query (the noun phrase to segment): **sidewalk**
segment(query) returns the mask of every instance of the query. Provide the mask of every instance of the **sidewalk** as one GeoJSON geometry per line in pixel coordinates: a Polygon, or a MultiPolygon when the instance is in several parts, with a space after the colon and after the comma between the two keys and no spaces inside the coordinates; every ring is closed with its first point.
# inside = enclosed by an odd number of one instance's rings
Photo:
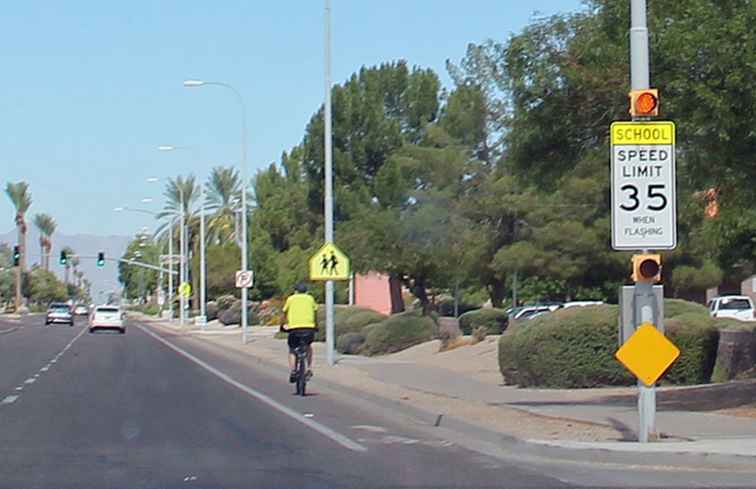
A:
{"type": "MultiPolygon", "coordinates": [[[[384,398],[438,415],[453,418],[544,446],[577,450],[596,449],[621,452],[652,452],[733,455],[755,458],[751,461],[756,465],[756,417],[741,417],[681,409],[681,397],[702,397],[701,392],[711,392],[713,396],[731,395],[734,388],[756,401],[756,382],[687,388],[662,388],[658,393],[657,427],[662,435],[662,442],[641,445],[635,441],[638,418],[634,388],[584,389],[577,390],[525,389],[502,385],[500,376],[497,380],[487,371],[479,376],[411,361],[411,350],[383,357],[339,356],[336,367],[326,367],[325,344],[318,343],[314,345],[316,381],[320,379],[384,398]]],[[[286,363],[286,342],[273,338],[278,327],[251,327],[248,332],[248,345],[241,345],[240,328],[227,328],[223,334],[213,333],[213,328],[202,331],[192,325],[183,328],[162,321],[158,324],[233,350],[266,360],[285,369],[286,363]]],[[[436,353],[438,358],[453,352],[436,353]]]]}

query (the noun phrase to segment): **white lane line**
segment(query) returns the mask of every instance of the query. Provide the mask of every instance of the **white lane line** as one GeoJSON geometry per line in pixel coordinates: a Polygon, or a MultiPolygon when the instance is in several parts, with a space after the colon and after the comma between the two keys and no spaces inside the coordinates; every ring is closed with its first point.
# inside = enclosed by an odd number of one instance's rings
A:
{"type": "Polygon", "coordinates": [[[17,391],[21,391],[25,388],[22,386],[18,386],[14,389],[17,391]]]}
{"type": "Polygon", "coordinates": [[[40,372],[47,372],[49,369],[50,368],[49,365],[48,366],[42,367],[40,370],[40,372]]]}
{"type": "Polygon", "coordinates": [[[35,382],[36,382],[36,378],[29,378],[24,381],[25,384],[31,384],[35,382]]]}
{"type": "Polygon", "coordinates": [[[366,447],[335,431],[328,427],[317,422],[310,418],[303,417],[302,414],[284,405],[264,394],[243,384],[184,350],[142,326],[136,325],[143,331],[187,359],[193,362],[227,383],[233,386],[283,414],[301,423],[342,446],[350,450],[361,452],[367,451],[366,447]]]}
{"type": "Polygon", "coordinates": [[[14,395],[8,395],[10,396],[6,396],[0,403],[1,404],[5,405],[6,404],[10,404],[16,401],[19,397],[20,396],[14,395]]]}

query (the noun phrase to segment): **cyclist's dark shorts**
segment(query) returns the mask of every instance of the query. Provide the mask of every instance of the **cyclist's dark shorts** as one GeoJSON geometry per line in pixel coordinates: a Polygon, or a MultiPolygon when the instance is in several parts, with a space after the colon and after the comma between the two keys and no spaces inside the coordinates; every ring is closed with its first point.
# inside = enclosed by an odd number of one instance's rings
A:
{"type": "Polygon", "coordinates": [[[309,345],[314,341],[315,328],[300,328],[298,329],[292,329],[288,331],[288,344],[290,353],[294,353],[295,350],[300,344],[309,345]]]}

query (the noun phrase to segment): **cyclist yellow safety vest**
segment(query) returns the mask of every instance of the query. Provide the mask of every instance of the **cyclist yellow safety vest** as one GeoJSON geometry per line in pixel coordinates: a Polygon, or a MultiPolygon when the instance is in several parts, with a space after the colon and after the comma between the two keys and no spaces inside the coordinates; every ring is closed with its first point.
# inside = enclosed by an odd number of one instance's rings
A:
{"type": "Polygon", "coordinates": [[[302,328],[315,328],[316,324],[316,318],[317,304],[312,296],[308,294],[297,293],[290,296],[287,300],[283,308],[283,312],[287,314],[287,329],[302,328]]]}

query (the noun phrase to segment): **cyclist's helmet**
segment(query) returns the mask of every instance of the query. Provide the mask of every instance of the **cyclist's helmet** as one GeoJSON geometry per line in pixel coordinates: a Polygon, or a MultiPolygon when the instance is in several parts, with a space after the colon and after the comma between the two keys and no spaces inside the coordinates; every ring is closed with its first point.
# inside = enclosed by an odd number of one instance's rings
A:
{"type": "Polygon", "coordinates": [[[307,291],[307,286],[303,283],[297,283],[294,288],[295,292],[300,293],[306,293],[307,291]]]}

